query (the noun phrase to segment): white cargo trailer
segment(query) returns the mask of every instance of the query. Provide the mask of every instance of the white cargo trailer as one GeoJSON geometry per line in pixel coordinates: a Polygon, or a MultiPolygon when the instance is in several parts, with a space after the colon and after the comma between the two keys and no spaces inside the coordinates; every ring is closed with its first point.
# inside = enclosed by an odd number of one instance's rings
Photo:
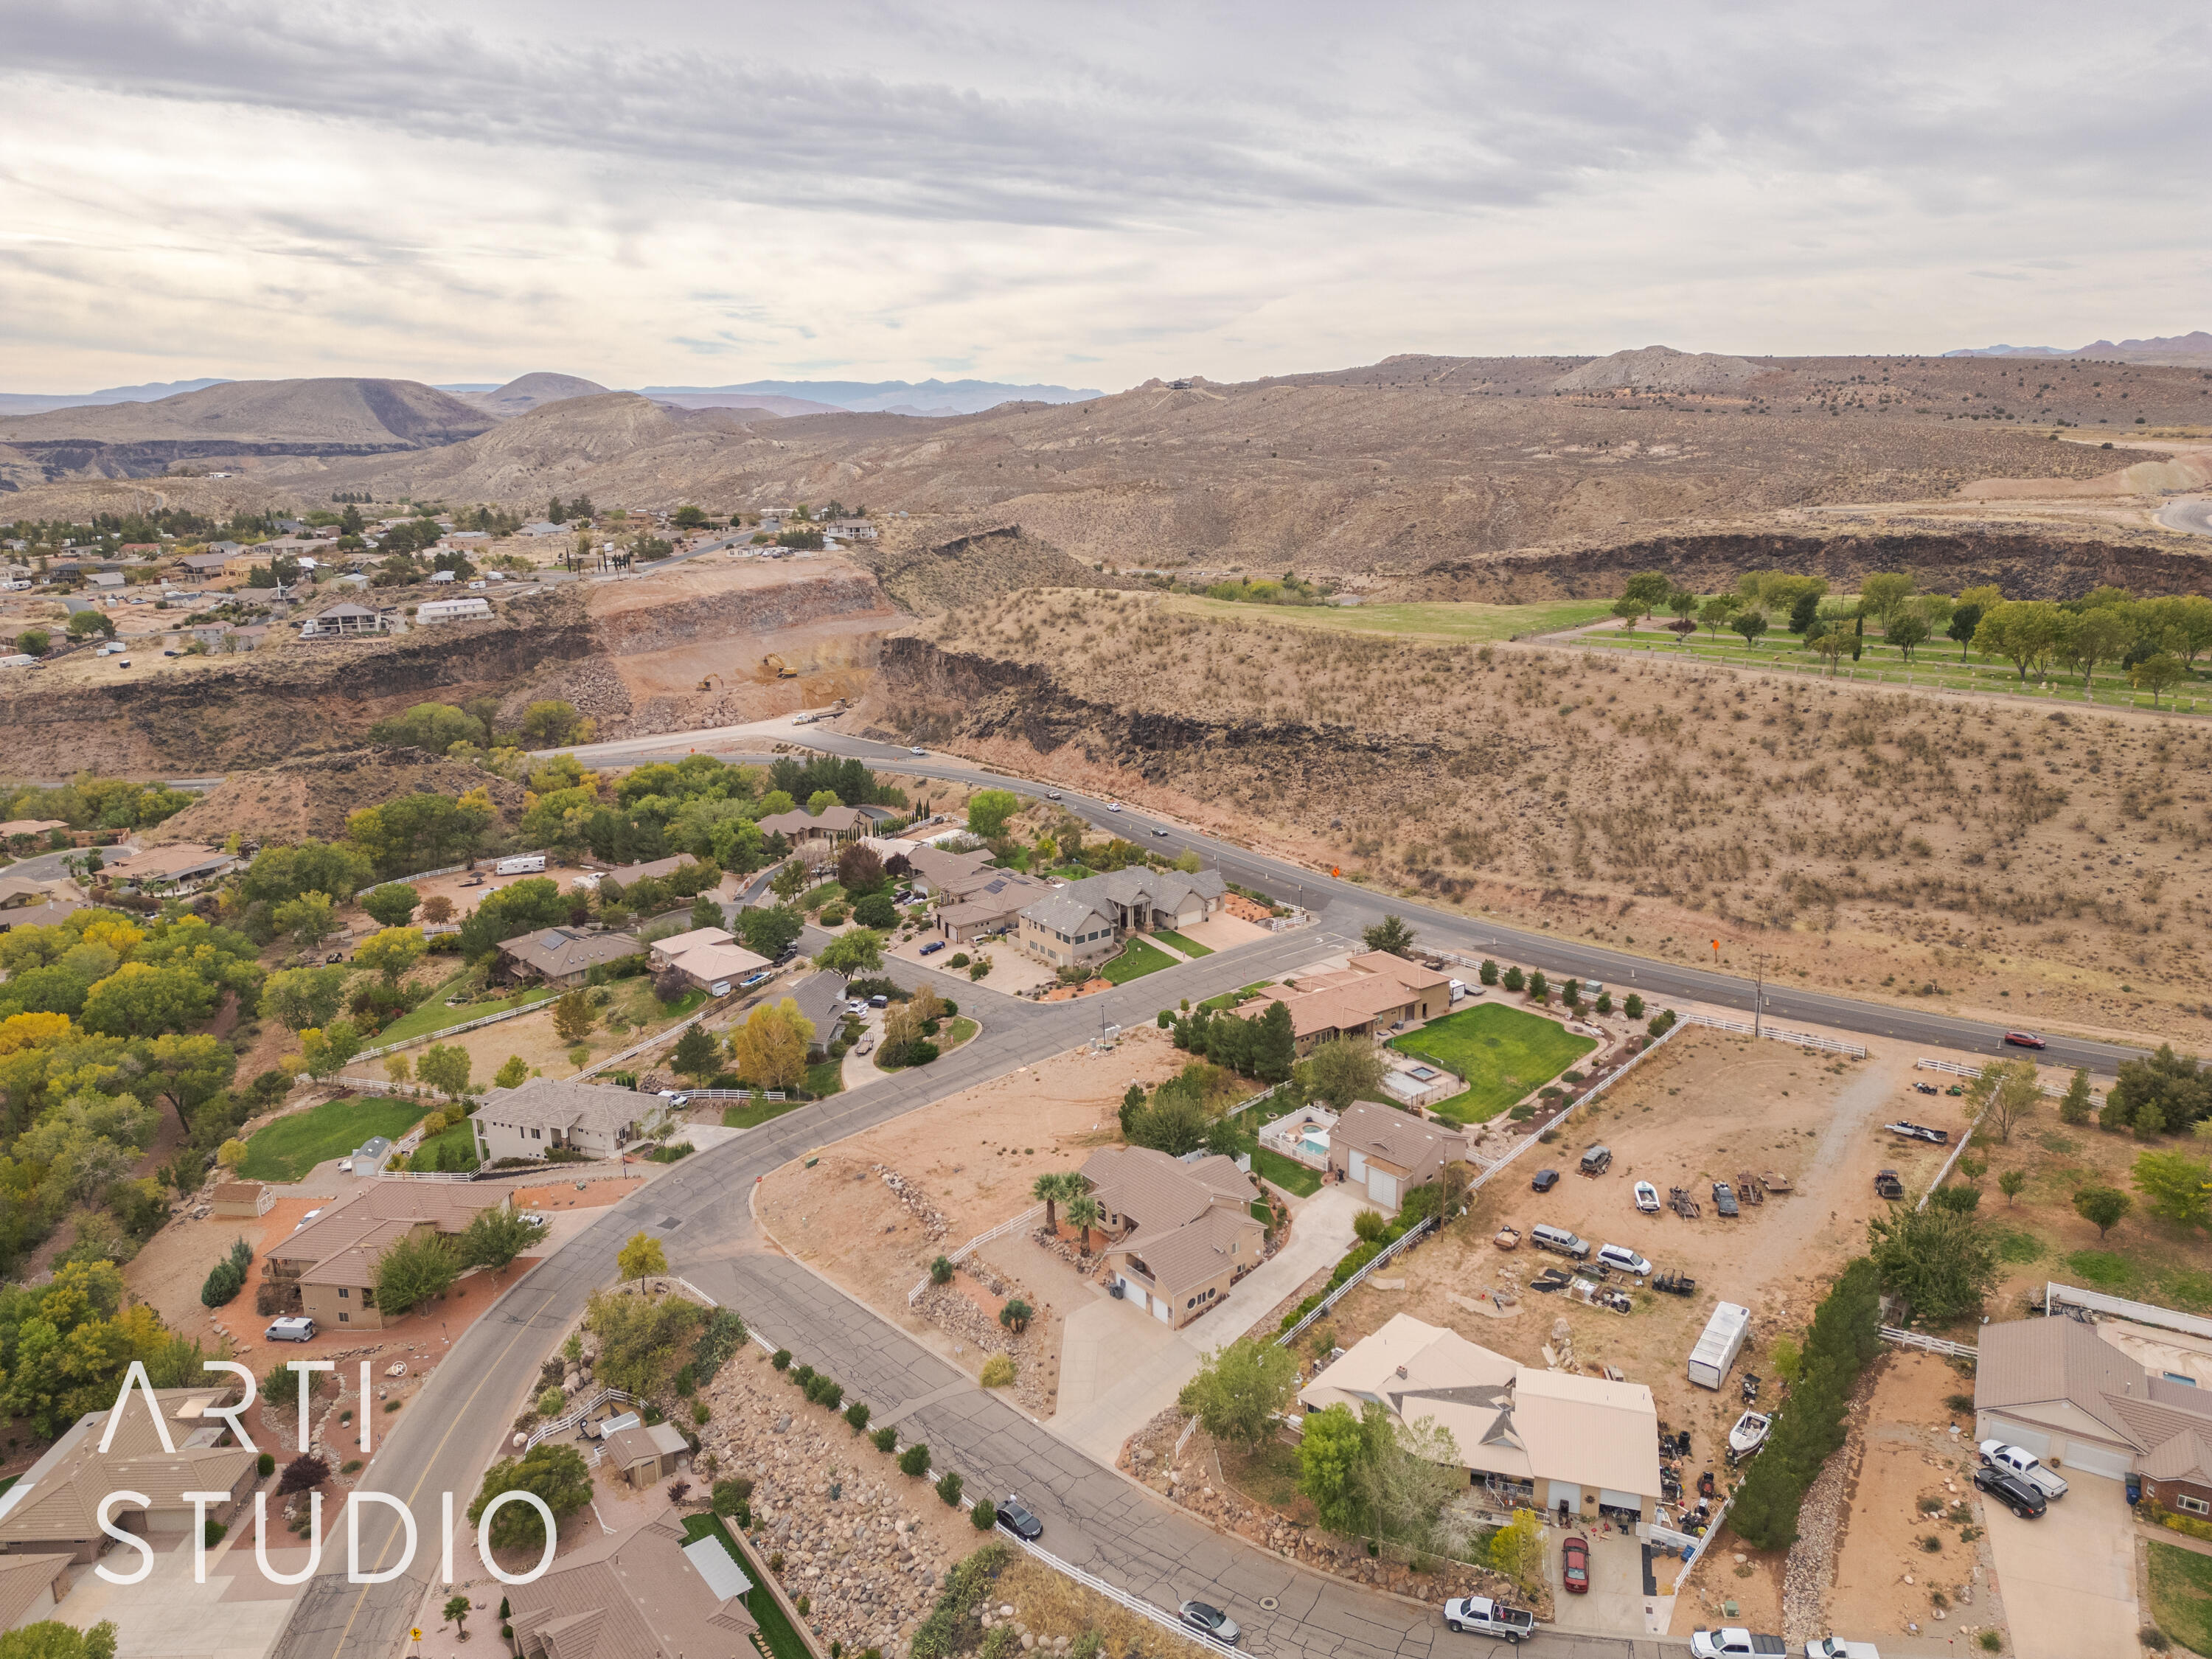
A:
{"type": "Polygon", "coordinates": [[[1722,1303],[1716,1307],[1691,1354],[1686,1372],[1692,1382],[1717,1391],[1723,1386],[1728,1374],[1747,1340],[1750,1316],[1748,1309],[1739,1305],[1722,1303]]]}

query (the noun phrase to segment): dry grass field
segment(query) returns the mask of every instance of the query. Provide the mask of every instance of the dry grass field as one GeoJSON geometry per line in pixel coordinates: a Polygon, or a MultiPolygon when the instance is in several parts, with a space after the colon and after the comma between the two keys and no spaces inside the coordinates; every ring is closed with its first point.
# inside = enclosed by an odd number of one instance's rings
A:
{"type": "Polygon", "coordinates": [[[1200,617],[1154,596],[1063,590],[1022,596],[929,621],[885,647],[886,678],[866,712],[971,755],[1074,786],[1105,790],[1370,884],[1667,958],[1745,965],[1753,949],[1771,954],[1770,970],[1863,997],[1904,999],[2002,1023],[2204,1044],[2212,1038],[2201,936],[2212,857],[2205,821],[2212,736],[2199,722],[2116,711],[2087,712],[1522,647],[1376,638],[1279,623],[1258,605],[1235,617],[1200,617]]]}

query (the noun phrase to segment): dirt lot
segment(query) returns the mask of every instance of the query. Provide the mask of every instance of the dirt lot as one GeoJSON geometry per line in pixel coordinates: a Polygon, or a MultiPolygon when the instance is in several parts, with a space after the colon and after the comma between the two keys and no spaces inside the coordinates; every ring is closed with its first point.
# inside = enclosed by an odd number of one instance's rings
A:
{"type": "Polygon", "coordinates": [[[1835,1628],[1872,1638],[1904,1634],[1907,1620],[1920,1622],[1924,1632],[1942,1628],[1931,1617],[1939,1592],[1953,1608],[1974,1593],[1971,1581],[1978,1554],[1965,1531],[1972,1528],[1972,1412],[1948,1409],[1947,1396],[1972,1393],[1972,1383],[1936,1355],[1903,1351],[1887,1355],[1866,1413],[1862,1456],[1846,1492],[1845,1520],[1830,1616],[1835,1628]],[[1940,1551],[1928,1552],[1923,1541],[1932,1535],[1941,1540],[1940,1551]],[[1937,1513],[1923,1512],[1923,1499],[1934,1501],[1937,1513]]]}
{"type": "MultiPolygon", "coordinates": [[[[798,1159],[768,1176],[757,1190],[756,1213],[775,1239],[888,1318],[943,1346],[944,1331],[907,1305],[906,1296],[933,1258],[1030,1206],[1030,1188],[1037,1174],[1078,1167],[1093,1146],[1119,1143],[1116,1115],[1121,1095],[1133,1079],[1152,1085],[1175,1073],[1185,1059],[1156,1028],[1127,1030],[1117,1048],[1100,1055],[1084,1048],[1046,1060],[822,1149],[814,1169],[798,1159]],[[878,1165],[899,1174],[915,1200],[908,1205],[886,1187],[878,1165]]],[[[953,1286],[991,1318],[1017,1287],[1038,1311],[1025,1345],[1038,1355],[1058,1355],[1060,1308],[1072,1268],[1042,1250],[1009,1242],[993,1255],[1003,1295],[963,1273],[953,1286]]],[[[983,1358],[972,1344],[957,1362],[977,1370],[983,1358]]]]}

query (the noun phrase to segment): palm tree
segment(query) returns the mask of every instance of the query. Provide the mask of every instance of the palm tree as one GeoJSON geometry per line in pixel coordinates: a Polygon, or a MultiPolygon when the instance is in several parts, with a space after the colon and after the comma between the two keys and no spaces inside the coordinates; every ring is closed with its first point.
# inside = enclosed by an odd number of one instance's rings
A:
{"type": "Polygon", "coordinates": [[[1066,1202],[1067,1221],[1080,1231],[1082,1252],[1089,1254],[1088,1233],[1103,1218],[1103,1208],[1097,1199],[1087,1189],[1070,1196],[1066,1202]]]}
{"type": "Polygon", "coordinates": [[[1056,1204],[1060,1200],[1071,1198],[1085,1189],[1081,1176],[1073,1171],[1051,1171],[1037,1175],[1032,1187],[1031,1196],[1045,1205],[1048,1232],[1057,1237],[1056,1204]]]}

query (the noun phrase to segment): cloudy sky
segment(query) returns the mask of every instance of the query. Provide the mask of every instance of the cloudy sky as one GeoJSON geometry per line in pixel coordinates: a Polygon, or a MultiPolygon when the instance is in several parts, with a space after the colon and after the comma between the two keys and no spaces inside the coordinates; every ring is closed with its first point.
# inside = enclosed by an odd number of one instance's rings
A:
{"type": "Polygon", "coordinates": [[[1755,353],[1928,351],[1999,342],[2063,344],[2212,327],[2211,24],[2204,8],[2054,5],[1255,5],[706,4],[485,0],[458,6],[0,0],[0,391],[62,391],[186,376],[377,374],[462,382],[556,368],[618,386],[942,375],[1121,388],[1155,374],[1234,378],[1370,362],[1389,353],[1598,352],[1651,343],[1755,353]]]}

